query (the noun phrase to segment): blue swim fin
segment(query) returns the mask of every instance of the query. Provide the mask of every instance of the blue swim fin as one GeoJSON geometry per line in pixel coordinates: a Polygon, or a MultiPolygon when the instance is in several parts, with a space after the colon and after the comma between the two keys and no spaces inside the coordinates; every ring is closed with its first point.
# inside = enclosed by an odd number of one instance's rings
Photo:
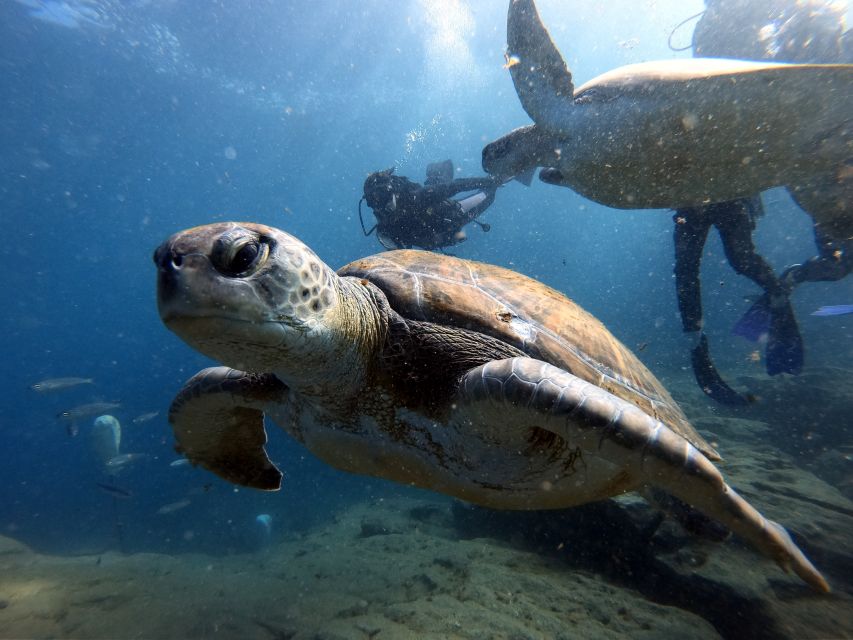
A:
{"type": "Polygon", "coordinates": [[[836,305],[822,306],[818,309],[810,314],[813,316],[831,316],[849,314],[853,313],[853,304],[849,304],[845,305],[836,305]]]}
{"type": "Polygon", "coordinates": [[[782,373],[787,373],[796,375],[801,372],[804,358],[802,338],[790,303],[786,300],[784,305],[772,308],[770,328],[765,357],[765,364],[767,373],[772,376],[782,373]]]}
{"type": "Polygon", "coordinates": [[[772,315],[770,307],[770,301],[768,293],[760,297],[738,321],[732,329],[732,334],[742,337],[753,342],[757,342],[765,336],[769,334],[771,327],[771,319],[772,315]]]}

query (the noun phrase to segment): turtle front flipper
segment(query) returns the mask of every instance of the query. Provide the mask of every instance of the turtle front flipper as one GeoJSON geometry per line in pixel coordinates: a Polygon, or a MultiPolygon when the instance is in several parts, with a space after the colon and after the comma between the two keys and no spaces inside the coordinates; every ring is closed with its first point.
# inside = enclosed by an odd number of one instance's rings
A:
{"type": "MultiPolygon", "coordinates": [[[[558,436],[567,444],[563,450],[586,461],[586,478],[572,476],[568,485],[562,485],[557,478],[547,484],[553,490],[581,490],[592,496],[605,497],[651,485],[668,492],[713,518],[744,538],[786,570],[791,569],[817,591],[830,591],[827,582],[796,545],[782,526],[765,518],[729,486],[709,459],[683,438],[635,406],[563,370],[536,359],[517,357],[487,363],[466,373],[460,383],[458,404],[461,417],[476,413],[479,420],[467,422],[493,425],[495,440],[506,427],[537,428],[558,436]],[[582,487],[583,481],[594,485],[582,487]]],[[[489,433],[483,433],[480,438],[491,440],[489,433]]]]}
{"type": "Polygon", "coordinates": [[[543,23],[532,0],[511,0],[508,12],[507,27],[508,66],[520,101],[524,109],[534,122],[552,131],[563,131],[572,111],[574,89],[571,73],[543,23]]]}
{"type": "Polygon", "coordinates": [[[202,370],[189,380],[173,401],[169,411],[169,420],[178,443],[176,449],[190,460],[230,482],[263,490],[276,490],[280,488],[282,475],[278,468],[270,461],[264,449],[267,439],[263,421],[265,407],[285,402],[288,388],[272,374],[253,374],[224,367],[213,367],[202,370]]]}

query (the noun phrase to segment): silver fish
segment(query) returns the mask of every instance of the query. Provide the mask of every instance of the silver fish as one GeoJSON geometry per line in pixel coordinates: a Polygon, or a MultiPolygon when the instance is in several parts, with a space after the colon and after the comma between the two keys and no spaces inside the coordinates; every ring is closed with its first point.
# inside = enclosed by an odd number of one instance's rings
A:
{"type": "Polygon", "coordinates": [[[147,457],[147,455],[138,453],[127,453],[112,457],[105,463],[108,468],[114,469],[118,469],[123,467],[130,463],[141,459],[147,457]]]}
{"type": "Polygon", "coordinates": [[[57,414],[57,419],[74,422],[89,417],[98,415],[117,408],[121,408],[121,403],[111,402],[95,402],[77,406],[57,414]]]}
{"type": "Polygon", "coordinates": [[[152,412],[147,412],[139,415],[132,419],[132,423],[138,424],[146,422],[151,420],[159,415],[161,413],[158,411],[154,411],[152,412]]]}
{"type": "Polygon", "coordinates": [[[95,484],[101,489],[112,496],[116,498],[125,499],[132,497],[133,493],[128,490],[122,488],[115,485],[98,482],[95,484]]]}
{"type": "Polygon", "coordinates": [[[169,466],[172,467],[180,467],[185,466],[190,464],[190,463],[189,459],[185,458],[180,458],[171,462],[169,466]]]}
{"type": "Polygon", "coordinates": [[[30,389],[39,393],[46,393],[58,391],[85,384],[94,384],[94,378],[68,377],[62,377],[60,378],[46,379],[31,385],[30,389]]]}
{"type": "Polygon", "coordinates": [[[157,510],[157,514],[168,514],[177,511],[186,507],[191,503],[189,499],[182,499],[182,500],[164,505],[157,510]]]}

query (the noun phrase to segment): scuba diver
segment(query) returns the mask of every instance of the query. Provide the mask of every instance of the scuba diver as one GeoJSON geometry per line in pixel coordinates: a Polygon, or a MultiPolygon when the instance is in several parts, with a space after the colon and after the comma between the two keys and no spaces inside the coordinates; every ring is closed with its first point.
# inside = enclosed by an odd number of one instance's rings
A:
{"type": "Polygon", "coordinates": [[[473,221],[486,233],[491,227],[476,220],[493,202],[497,189],[501,182],[491,177],[454,179],[454,168],[451,160],[428,164],[424,186],[394,174],[394,168],[369,174],[363,186],[364,195],[359,202],[359,216],[365,236],[371,235],[375,229],[379,242],[387,249],[419,247],[428,250],[439,249],[457,244],[467,239],[462,228],[473,221]],[[362,199],[373,211],[377,222],[369,231],[365,228],[361,212],[362,199]],[[463,199],[454,199],[455,194],[475,192],[463,199]]]}
{"type": "MultiPolygon", "coordinates": [[[[844,232],[830,234],[815,221],[815,236],[819,255],[802,265],[792,265],[778,278],[768,263],[756,252],[752,239],[756,219],[764,212],[758,195],[748,198],[679,210],[675,214],[675,273],[679,308],[685,333],[692,333],[695,339],[691,358],[695,377],[705,393],[721,403],[736,405],[749,401],[725,383],[716,370],[710,358],[707,339],[702,330],[702,314],[699,275],[699,263],[710,226],[718,228],[728,261],[736,272],[753,280],[765,292],[733,329],[733,333],[755,341],[767,338],[765,364],[768,375],[801,373],[803,361],[802,340],[789,299],[793,287],[804,281],[841,279],[853,269],[853,245],[844,232]]],[[[836,3],[818,0],[705,0],[706,8],[694,30],[691,46],[695,57],[718,57],[791,62],[837,62],[848,59],[853,40],[843,28],[844,9],[836,3]]],[[[789,189],[796,202],[807,212],[825,204],[821,196],[832,193],[834,207],[846,199],[837,196],[837,188],[822,184],[813,188],[789,189]],[[817,200],[816,207],[809,200],[817,200]]],[[[849,216],[845,210],[838,218],[849,216]]]]}

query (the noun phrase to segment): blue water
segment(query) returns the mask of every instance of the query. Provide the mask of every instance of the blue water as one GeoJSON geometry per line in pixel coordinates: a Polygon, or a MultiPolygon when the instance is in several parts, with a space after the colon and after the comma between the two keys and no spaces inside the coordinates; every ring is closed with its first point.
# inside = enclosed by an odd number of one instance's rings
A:
{"type": "MultiPolygon", "coordinates": [[[[341,474],[321,463],[281,433],[271,433],[270,454],[286,472],[282,492],[267,494],[236,488],[197,468],[168,466],[176,457],[166,415],[170,401],[186,379],[209,362],[167,331],[157,316],[152,252],[169,234],[190,226],[228,219],[259,221],[298,235],[334,268],[380,249],[374,237],[363,238],[356,209],[365,175],[394,165],[399,173],[421,181],[427,163],[452,157],[461,176],[480,175],[481,146],[527,121],[503,64],[506,3],[481,0],[268,3],[224,2],[199,12],[199,4],[156,1],[69,3],[3,2],[0,6],[0,193],[4,234],[0,369],[0,452],[0,530],[42,550],[65,554],[116,547],[115,514],[121,516],[123,551],[240,551],[253,547],[257,514],[270,513],[279,532],[309,528],[351,501],[408,491],[382,481],[341,474]],[[90,418],[78,438],[69,438],[56,413],[94,399],[123,403],[113,414],[123,423],[122,451],[148,454],[112,479],[104,475],[86,439],[90,418]],[[97,383],[41,396],[28,389],[35,381],[61,376],[91,376],[97,383]],[[108,481],[134,494],[118,502],[97,487],[108,481]],[[189,507],[160,516],[159,507],[187,498],[189,507]],[[153,421],[134,425],[135,415],[159,410],[153,421]]],[[[664,379],[690,380],[688,352],[681,338],[672,277],[672,221],[669,211],[610,211],[569,191],[535,182],[529,189],[515,182],[503,188],[483,220],[492,225],[488,235],[473,226],[455,255],[512,267],[562,290],[598,317],[664,379]]],[[[670,29],[702,6],[698,0],[670,0],[643,4],[622,0],[603,10],[584,2],[542,2],[542,12],[574,73],[576,84],[621,64],[676,55],[665,46],[670,29]]],[[[711,238],[704,263],[706,324],[721,369],[741,362],[754,347],[728,333],[756,288],[729,270],[716,237],[711,238]]],[[[853,325],[850,317],[815,319],[806,314],[824,304],[849,303],[853,284],[848,282],[804,286],[795,299],[811,365],[850,365],[853,325]]],[[[757,231],[759,248],[778,270],[813,253],[809,219],[780,191],[765,195],[766,214],[757,231]]]]}

